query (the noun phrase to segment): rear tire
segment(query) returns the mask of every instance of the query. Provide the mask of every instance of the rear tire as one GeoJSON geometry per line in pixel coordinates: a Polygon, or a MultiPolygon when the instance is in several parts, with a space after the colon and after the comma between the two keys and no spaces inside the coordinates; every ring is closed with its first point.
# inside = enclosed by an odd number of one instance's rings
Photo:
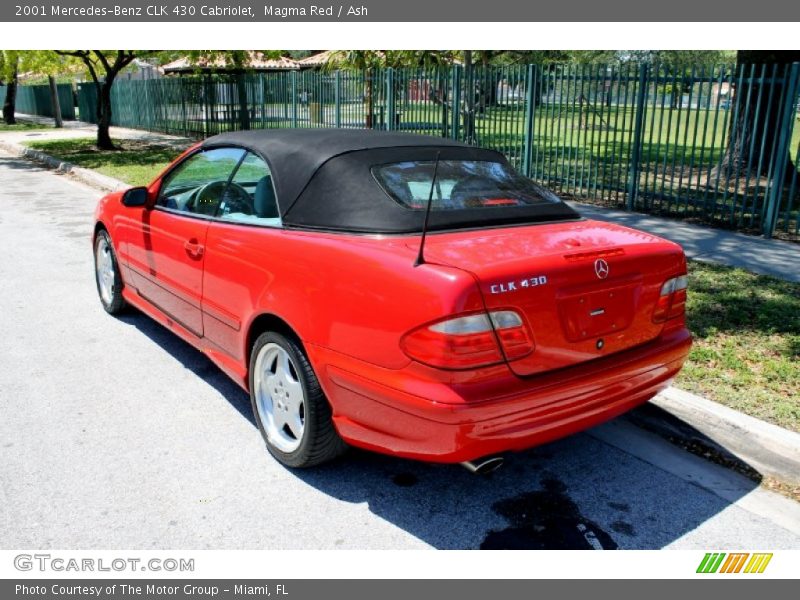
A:
{"type": "Polygon", "coordinates": [[[101,230],[96,234],[94,249],[95,277],[99,298],[104,309],[108,314],[117,315],[125,309],[125,303],[122,294],[123,283],[111,238],[105,230],[101,230]]]}
{"type": "Polygon", "coordinates": [[[270,453],[281,463],[291,468],[304,468],[316,466],[335,459],[345,451],[347,447],[334,428],[331,409],[304,351],[295,339],[273,332],[265,332],[257,338],[252,348],[249,372],[249,386],[252,409],[259,429],[270,453]]]}

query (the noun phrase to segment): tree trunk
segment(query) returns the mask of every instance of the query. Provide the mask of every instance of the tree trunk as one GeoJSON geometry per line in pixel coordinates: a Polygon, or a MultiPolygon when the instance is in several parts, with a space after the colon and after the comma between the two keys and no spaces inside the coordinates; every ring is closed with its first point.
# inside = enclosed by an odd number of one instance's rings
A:
{"type": "Polygon", "coordinates": [[[373,129],[374,113],[374,95],[373,90],[372,69],[366,69],[365,73],[366,81],[366,87],[365,92],[367,103],[367,112],[365,120],[365,125],[367,129],[373,129]]]}
{"type": "Polygon", "coordinates": [[[97,148],[103,150],[115,150],[109,131],[112,119],[112,113],[111,92],[114,81],[119,72],[135,59],[135,51],[127,51],[119,50],[115,51],[116,57],[112,62],[104,51],[55,51],[59,54],[73,56],[82,60],[86,66],[96,87],[97,93],[97,104],[96,108],[97,124],[97,148]],[[102,82],[98,69],[101,65],[105,72],[105,78],[102,82]]]}
{"type": "Polygon", "coordinates": [[[110,137],[110,130],[112,113],[111,100],[111,89],[114,77],[107,77],[104,81],[98,84],[97,113],[97,148],[103,150],[112,150],[116,149],[110,137]]]}
{"type": "Polygon", "coordinates": [[[6,95],[2,111],[3,115],[3,119],[6,124],[11,125],[16,124],[15,115],[16,96],[18,83],[17,74],[17,69],[15,68],[12,76],[7,86],[6,95]]]}
{"type": "Polygon", "coordinates": [[[251,126],[250,121],[249,107],[247,95],[247,88],[245,79],[245,75],[241,73],[237,73],[235,76],[238,103],[239,107],[239,123],[242,130],[249,130],[251,126]]]}
{"type": "MultiPolygon", "coordinates": [[[[533,86],[533,93],[534,91],[533,102],[535,108],[541,106],[543,100],[544,92],[543,88],[545,87],[546,83],[545,79],[543,78],[540,65],[533,65],[533,79],[528,84],[533,86]]],[[[525,91],[527,95],[527,85],[525,91]]],[[[513,89],[516,89],[516,84],[513,89]]]]}
{"type": "Polygon", "coordinates": [[[730,110],[731,120],[729,125],[728,144],[719,168],[721,173],[746,174],[749,165],[753,175],[767,175],[774,159],[787,161],[786,175],[789,180],[796,172],[790,153],[782,157],[773,157],[773,140],[779,136],[785,102],[784,92],[786,83],[775,86],[770,100],[771,83],[765,82],[763,92],[757,81],[748,81],[751,72],[750,65],[757,64],[754,79],[760,78],[762,63],[767,65],[765,80],[771,76],[773,65],[778,64],[777,76],[781,77],[784,71],[784,65],[800,60],[800,51],[760,51],[740,50],[737,54],[737,68],[733,82],[738,81],[741,65],[746,65],[742,84],[734,91],[737,97],[730,110]],[[757,173],[761,148],[761,140],[766,136],[767,142],[764,146],[764,153],[760,172],[757,173]],[[761,108],[756,112],[757,99],[761,91],[761,108]],[[747,102],[748,94],[750,98],[749,107],[747,102]],[[735,107],[738,103],[738,115],[735,107]]]}
{"type": "Polygon", "coordinates": [[[480,55],[481,63],[481,71],[477,79],[479,91],[478,110],[480,114],[486,114],[488,106],[497,106],[497,94],[498,80],[494,71],[489,68],[490,64],[490,51],[481,51],[480,55]]]}
{"type": "Polygon", "coordinates": [[[57,128],[63,128],[63,123],[60,102],[58,95],[58,90],[56,81],[53,76],[48,76],[48,81],[50,90],[52,110],[54,116],[55,126],[57,128]]]}
{"type": "Polygon", "coordinates": [[[670,109],[679,109],[679,89],[677,84],[672,84],[670,90],[670,109]]]}

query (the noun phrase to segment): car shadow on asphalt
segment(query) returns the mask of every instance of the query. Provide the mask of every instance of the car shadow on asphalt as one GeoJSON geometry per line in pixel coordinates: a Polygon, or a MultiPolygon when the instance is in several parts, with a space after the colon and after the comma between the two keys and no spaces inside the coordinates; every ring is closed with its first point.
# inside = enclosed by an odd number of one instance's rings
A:
{"type": "Polygon", "coordinates": [[[256,423],[252,413],[249,398],[246,393],[216,366],[209,358],[166,328],[142,313],[129,307],[126,312],[119,316],[119,320],[134,327],[153,341],[181,363],[184,368],[195,374],[225,398],[238,413],[255,427],[256,423]]]}
{"type": "MultiPolygon", "coordinates": [[[[406,460],[353,449],[336,462],[307,470],[286,470],[286,474],[342,502],[367,505],[372,513],[432,547],[446,549],[657,549],[668,545],[690,533],[758,486],[759,481],[733,473],[729,476],[740,478],[724,498],[693,482],[661,469],[619,445],[606,443],[589,431],[507,457],[505,466],[487,476],[474,475],[458,465],[442,465],[406,460]]],[[[255,426],[248,396],[204,355],[137,310],[122,316],[120,320],[138,329],[219,393],[242,417],[255,426]]],[[[335,546],[359,548],[359,540],[336,539],[335,546]]],[[[682,431],[702,441],[705,436],[684,423],[682,431]]],[[[658,438],[666,452],[684,453],[682,449],[658,438]]],[[[647,419],[658,418],[657,412],[650,412],[647,419]]],[[[258,493],[275,494],[274,488],[258,493]]],[[[688,460],[703,461],[688,454],[688,460]]],[[[264,461],[273,460],[265,451],[264,461]]]]}
{"type": "MultiPolygon", "coordinates": [[[[437,465],[399,459],[354,450],[338,462],[313,470],[295,472],[296,477],[336,498],[353,503],[368,503],[370,511],[438,549],[656,549],[665,547],[694,530],[729,507],[737,498],[725,498],[593,437],[589,431],[526,451],[508,455],[504,466],[488,476],[477,476],[456,465],[437,465]]],[[[741,497],[759,485],[742,477],[737,488],[741,497]]]]}

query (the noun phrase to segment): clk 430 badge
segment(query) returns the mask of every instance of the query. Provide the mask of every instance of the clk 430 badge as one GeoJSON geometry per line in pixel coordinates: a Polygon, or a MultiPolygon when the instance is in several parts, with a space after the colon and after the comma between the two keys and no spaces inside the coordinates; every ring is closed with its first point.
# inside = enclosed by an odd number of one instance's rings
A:
{"type": "Polygon", "coordinates": [[[491,294],[499,294],[515,291],[522,289],[541,286],[547,284],[547,277],[543,275],[516,280],[513,280],[506,282],[490,285],[490,290],[491,294]]]}

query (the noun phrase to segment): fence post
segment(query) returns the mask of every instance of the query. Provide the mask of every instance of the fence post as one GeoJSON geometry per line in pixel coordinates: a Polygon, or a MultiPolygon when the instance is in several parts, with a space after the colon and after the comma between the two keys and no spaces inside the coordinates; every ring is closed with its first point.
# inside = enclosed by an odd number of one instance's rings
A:
{"type": "Polygon", "coordinates": [[[260,73],[258,79],[260,89],[259,96],[259,101],[257,104],[257,114],[261,124],[261,128],[267,128],[268,124],[268,119],[267,115],[269,103],[268,101],[269,97],[269,92],[267,75],[263,73],[260,73]]]}
{"type": "Polygon", "coordinates": [[[639,186],[640,164],[643,125],[646,108],[646,91],[648,71],[648,64],[641,64],[639,71],[638,87],[635,121],[635,125],[628,184],[628,196],[626,206],[627,210],[633,210],[638,194],[639,186]]]}
{"type": "Polygon", "coordinates": [[[208,79],[209,91],[209,99],[208,103],[210,115],[209,128],[209,132],[218,133],[219,131],[219,118],[220,110],[224,111],[224,104],[220,108],[219,97],[219,84],[212,79],[210,74],[208,79]]]}
{"type": "Polygon", "coordinates": [[[461,81],[461,66],[455,65],[451,68],[452,72],[452,80],[451,117],[451,132],[450,137],[454,140],[458,140],[460,136],[460,123],[461,81]]]}
{"type": "Polygon", "coordinates": [[[340,128],[341,126],[341,88],[340,75],[341,73],[338,69],[335,73],[335,127],[340,128]]]}
{"type": "Polygon", "coordinates": [[[522,166],[523,174],[527,177],[531,177],[532,169],[533,143],[533,134],[535,110],[536,92],[536,66],[530,63],[527,67],[525,88],[526,92],[525,118],[524,127],[523,163],[522,166]]]}
{"type": "Polygon", "coordinates": [[[179,77],[179,87],[178,91],[180,96],[181,104],[181,129],[183,137],[189,137],[188,128],[188,121],[186,105],[186,96],[184,90],[183,79],[179,77]]]}
{"type": "Polygon", "coordinates": [[[296,129],[298,124],[297,87],[297,71],[290,71],[290,83],[292,114],[291,118],[292,120],[292,127],[296,129]]]}
{"type": "Polygon", "coordinates": [[[394,69],[390,67],[386,69],[386,79],[385,83],[386,87],[385,93],[386,101],[385,105],[384,126],[387,131],[395,129],[395,100],[394,77],[394,69]]]}
{"type": "Polygon", "coordinates": [[[212,93],[211,88],[211,76],[207,74],[202,76],[202,93],[200,101],[201,109],[201,113],[203,117],[203,134],[205,137],[209,136],[211,131],[210,124],[212,121],[212,116],[211,97],[212,93]]]}
{"type": "Polygon", "coordinates": [[[767,201],[766,216],[763,223],[763,235],[767,238],[772,238],[780,210],[780,203],[783,190],[788,156],[790,152],[791,136],[795,111],[795,100],[800,92],[800,63],[794,62],[784,83],[783,111],[781,116],[779,140],[774,152],[775,168],[767,201]]]}
{"type": "Polygon", "coordinates": [[[143,107],[142,107],[145,112],[145,128],[151,132],[153,128],[153,120],[151,117],[153,105],[150,101],[148,88],[151,80],[147,79],[142,81],[142,86],[144,98],[143,101],[143,107]]]}

